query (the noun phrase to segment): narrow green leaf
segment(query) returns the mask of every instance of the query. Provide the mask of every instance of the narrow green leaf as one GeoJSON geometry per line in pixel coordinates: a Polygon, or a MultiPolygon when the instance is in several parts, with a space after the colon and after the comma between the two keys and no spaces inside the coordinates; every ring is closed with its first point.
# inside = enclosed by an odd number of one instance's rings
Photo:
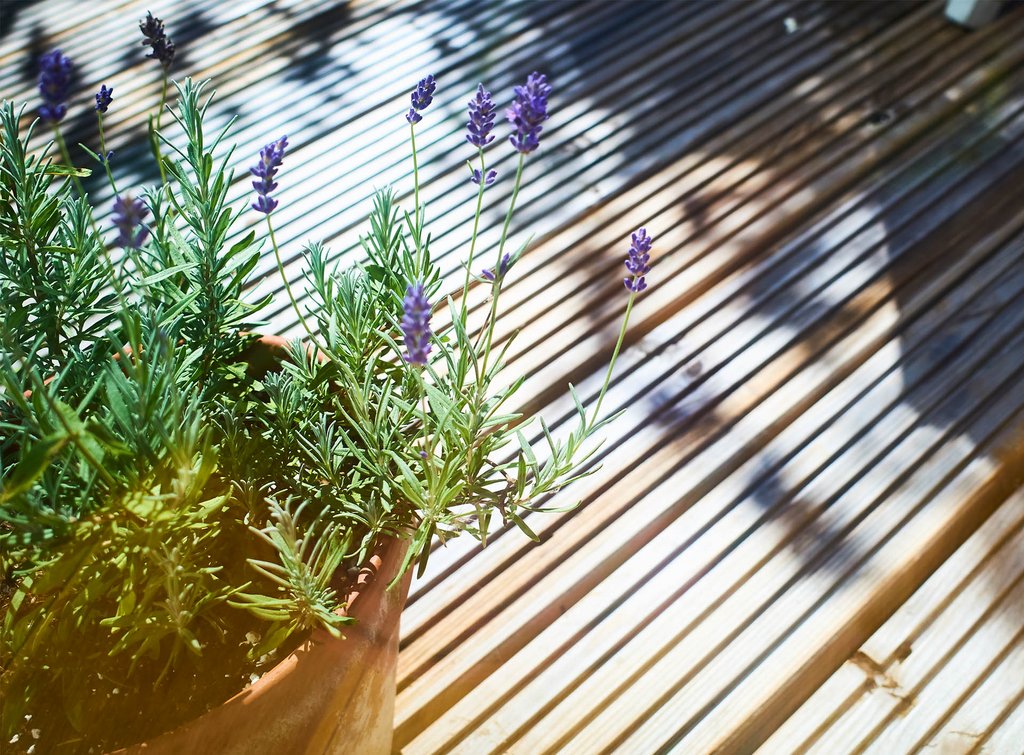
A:
{"type": "Polygon", "coordinates": [[[66,176],[84,178],[92,175],[92,170],[85,168],[79,168],[72,166],[55,165],[51,164],[44,171],[45,175],[66,176]]]}
{"type": "Polygon", "coordinates": [[[538,543],[542,541],[515,511],[510,510],[508,513],[510,519],[532,540],[538,543]]]}
{"type": "Polygon", "coordinates": [[[3,488],[0,492],[0,503],[5,502],[29,490],[44,472],[54,457],[58,455],[68,442],[68,437],[62,433],[57,433],[34,443],[23,456],[5,482],[3,488]]]}

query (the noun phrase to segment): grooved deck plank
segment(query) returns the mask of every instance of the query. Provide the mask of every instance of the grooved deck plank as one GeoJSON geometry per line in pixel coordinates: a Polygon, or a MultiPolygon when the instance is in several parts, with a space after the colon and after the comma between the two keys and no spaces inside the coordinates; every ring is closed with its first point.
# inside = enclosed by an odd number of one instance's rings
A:
{"type": "MultiPolygon", "coordinates": [[[[101,82],[116,87],[107,132],[119,183],[133,191],[155,179],[142,138],[159,94],[159,68],[139,51],[136,21],[149,9],[162,16],[180,51],[174,74],[212,79],[218,92],[208,123],[215,128],[238,116],[232,200],[251,194],[246,170],[263,144],[287,132],[290,143],[274,218],[288,278],[304,303],[305,241],[324,240],[344,265],[356,260],[373,190],[391,183],[410,205],[412,180],[403,112],[410,87],[427,72],[438,76],[436,100],[416,135],[434,254],[447,278],[460,284],[476,194],[467,184],[464,105],[479,80],[495,93],[499,111],[527,72],[546,71],[555,88],[540,150],[529,158],[509,244],[534,240],[504,285],[496,342],[521,331],[508,353],[509,372],[526,375],[519,408],[543,413],[556,436],[573,429],[569,381],[588,402],[596,398],[625,303],[620,274],[629,232],[645,224],[656,238],[649,288],[638,301],[605,407],[627,412],[608,427],[597,473],[550,501],[573,511],[527,517],[541,544],[498,526],[485,549],[463,539],[435,549],[403,615],[395,746],[403,752],[805,752],[1015,751],[1024,737],[1019,598],[1024,406],[1024,5],[1010,5],[998,23],[970,33],[944,22],[939,1],[836,3],[781,0],[544,2],[243,0],[234,4],[184,0],[159,9],[134,0],[44,1],[5,5],[0,39],[0,90],[17,100],[34,99],[32,56],[59,45],[78,63],[77,98],[65,126],[69,144],[96,145],[95,122],[87,103],[101,82]]],[[[502,176],[486,194],[475,274],[492,263],[516,164],[502,125],[487,160],[502,176]]],[[[251,295],[275,294],[268,330],[300,333],[268,249],[251,295]]],[[[89,181],[104,225],[112,194],[99,178],[89,181]]],[[[488,305],[476,286],[470,292],[471,323],[481,322],[488,305]]]]}
{"type": "Polygon", "coordinates": [[[1019,492],[1010,497],[846,663],[764,745],[761,752],[833,752],[859,744],[865,751],[904,752],[923,745],[965,752],[998,725],[998,717],[1021,694],[1020,681],[1024,677],[1018,596],[1024,577],[1024,496],[1019,492]],[[938,718],[938,732],[927,729],[938,718]]]}

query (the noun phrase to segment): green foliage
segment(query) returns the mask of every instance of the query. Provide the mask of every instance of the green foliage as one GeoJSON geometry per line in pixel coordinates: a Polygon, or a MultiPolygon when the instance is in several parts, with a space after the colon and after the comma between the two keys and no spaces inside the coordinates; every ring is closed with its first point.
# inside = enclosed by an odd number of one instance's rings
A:
{"type": "Polygon", "coordinates": [[[290,507],[269,498],[272,521],[263,528],[253,528],[254,532],[272,547],[279,559],[274,562],[250,558],[249,562],[256,571],[278,586],[280,595],[273,597],[261,594],[240,593],[236,605],[247,608],[255,615],[278,626],[264,644],[256,647],[253,652],[257,655],[273,648],[288,635],[294,632],[322,626],[335,636],[340,636],[339,627],[352,620],[331,610],[337,602],[337,591],[331,586],[346,555],[352,531],[335,522],[324,524],[329,518],[327,510],[323,510],[308,524],[302,524],[302,510],[308,503],[300,504],[293,513],[290,507]]]}
{"type": "MultiPolygon", "coordinates": [[[[85,198],[74,195],[68,174],[30,152],[13,105],[0,108],[0,298],[6,315],[0,323],[0,692],[4,702],[1,742],[25,730],[25,715],[46,717],[54,729],[106,748],[126,743],[116,725],[87,711],[88,685],[147,690],[201,678],[211,655],[231,663],[225,694],[273,654],[318,626],[338,636],[343,623],[344,575],[367,560],[384,537],[402,537],[410,543],[403,569],[426,566],[431,543],[466,533],[485,542],[494,513],[536,538],[523,517],[541,500],[586,473],[581,466],[596,451],[586,443],[604,423],[589,417],[574,391],[580,423],[564,443],[540,423],[548,448],[539,458],[522,433],[527,421],[510,407],[522,377],[501,386],[497,379],[512,338],[490,353],[500,280],[491,285],[491,315],[480,333],[470,333],[464,312],[437,335],[431,363],[420,369],[406,363],[399,343],[403,298],[411,281],[422,281],[434,303],[444,284],[431,256],[423,206],[401,214],[389,189],[376,195],[363,245],[366,263],[339,270],[319,243],[306,248],[311,298],[306,325],[311,340],[280,349],[254,336],[264,304],[245,298],[261,251],[254,232],[235,232],[242,210],[229,204],[231,150],[220,150],[228,126],[210,141],[204,131],[204,84],[180,84],[175,122],[186,138],[183,149],[161,134],[164,183],[145,192],[150,236],[140,249],[110,250],[85,198]],[[83,669],[94,669],[101,681],[83,679],[83,669]]],[[[151,734],[175,722],[158,711],[159,693],[144,712],[126,705],[122,715],[145,720],[151,734]]],[[[206,701],[200,700],[174,716],[196,715],[206,701]]]]}
{"type": "Polygon", "coordinates": [[[231,397],[239,411],[238,421],[259,426],[262,408],[243,361],[259,306],[243,301],[243,290],[260,254],[252,233],[231,246],[227,242],[238,213],[225,207],[227,157],[216,162],[202,137],[201,86],[186,82],[180,89],[178,120],[191,142],[185,160],[168,162],[176,181],[148,194],[153,234],[144,248],[113,261],[88,205],[44,156],[33,156],[18,129],[19,114],[6,102],[0,110],[0,180],[4,184],[0,209],[0,296],[6,316],[0,324],[0,562],[3,571],[0,694],[4,701],[2,740],[8,741],[24,723],[13,711],[52,717],[62,712],[77,728],[95,726],[74,696],[88,667],[110,668],[117,679],[145,668],[150,684],[182,665],[182,653],[195,656],[224,641],[225,628],[235,620],[226,599],[261,580],[227,559],[226,544],[239,542],[243,515],[218,462],[225,442],[211,419],[231,397]]]}

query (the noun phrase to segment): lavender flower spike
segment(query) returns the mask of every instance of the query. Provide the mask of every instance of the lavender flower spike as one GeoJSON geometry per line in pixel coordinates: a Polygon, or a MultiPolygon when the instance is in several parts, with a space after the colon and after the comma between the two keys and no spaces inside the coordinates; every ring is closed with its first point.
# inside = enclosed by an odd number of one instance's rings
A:
{"type": "Polygon", "coordinates": [[[653,242],[653,237],[647,235],[645,228],[639,228],[631,237],[631,244],[625,264],[632,277],[624,278],[625,288],[634,293],[642,292],[647,286],[644,276],[651,270],[649,253],[653,242]]]}
{"type": "Polygon", "coordinates": [[[258,180],[253,181],[252,184],[258,195],[257,201],[251,205],[256,210],[265,214],[272,212],[278,205],[278,201],[269,197],[270,193],[276,189],[278,185],[274,180],[277,171],[283,161],[285,150],[288,145],[286,136],[282,136],[278,141],[269,143],[261,149],[259,162],[249,170],[258,180]]]}
{"type": "Polygon", "coordinates": [[[429,75],[419,81],[416,87],[411,94],[411,102],[412,106],[406,116],[407,121],[412,125],[423,119],[419,113],[427,108],[432,102],[432,98],[436,88],[436,81],[433,75],[429,75]]]}
{"type": "Polygon", "coordinates": [[[95,110],[100,113],[106,113],[112,101],[112,94],[113,88],[109,88],[102,84],[99,91],[95,96],[96,102],[95,110]]]}
{"type": "Polygon", "coordinates": [[[430,348],[431,331],[429,325],[431,314],[431,309],[423,283],[417,282],[408,286],[403,305],[403,316],[400,323],[407,352],[405,358],[408,363],[418,365],[425,365],[430,348]]]}
{"type": "Polygon", "coordinates": [[[485,176],[482,174],[480,169],[471,168],[471,183],[478,185],[483,181],[485,186],[491,186],[495,181],[498,174],[496,170],[488,170],[485,176]]]}
{"type": "Polygon", "coordinates": [[[141,200],[126,195],[116,197],[114,201],[112,219],[114,225],[120,232],[114,244],[123,248],[139,248],[148,236],[148,229],[141,225],[149,211],[141,200]]]}
{"type": "Polygon", "coordinates": [[[552,90],[544,75],[534,72],[529,76],[525,85],[514,87],[515,97],[512,105],[506,112],[506,116],[516,130],[509,138],[514,149],[523,154],[532,153],[539,145],[539,135],[542,130],[541,124],[548,118],[547,99],[552,90]]]}
{"type": "Polygon", "coordinates": [[[467,141],[477,147],[481,149],[489,144],[495,138],[490,133],[492,129],[495,115],[494,106],[490,93],[484,89],[483,85],[479,84],[474,98],[469,101],[468,106],[467,141]]]}
{"type": "Polygon", "coordinates": [[[151,47],[151,52],[146,57],[158,60],[165,68],[169,68],[175,55],[175,46],[171,40],[166,34],[162,20],[154,17],[151,12],[147,12],[147,18],[139,23],[139,27],[144,37],[142,45],[151,47]]]}
{"type": "Polygon", "coordinates": [[[70,59],[57,48],[41,56],[39,60],[39,89],[44,103],[37,112],[42,120],[56,123],[62,120],[68,111],[64,102],[67,98],[69,91],[74,67],[70,59]]]}

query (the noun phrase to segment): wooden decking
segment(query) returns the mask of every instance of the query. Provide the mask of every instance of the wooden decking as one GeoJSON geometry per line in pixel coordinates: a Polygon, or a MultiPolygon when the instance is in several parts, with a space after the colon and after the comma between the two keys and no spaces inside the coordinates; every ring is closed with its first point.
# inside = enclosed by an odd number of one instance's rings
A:
{"type": "MultiPolygon", "coordinates": [[[[293,147],[281,176],[279,236],[299,282],[303,241],[320,238],[351,259],[374,186],[411,187],[402,113],[407,91],[426,72],[438,75],[438,98],[418,140],[436,254],[453,275],[464,257],[472,211],[464,161],[464,103],[479,80],[506,102],[512,85],[537,68],[556,86],[541,150],[528,166],[513,242],[536,239],[509,279],[500,325],[502,338],[520,328],[508,370],[527,374],[523,405],[567,433],[570,380],[593,401],[626,303],[620,279],[629,231],[644,224],[656,238],[651,287],[640,299],[607,407],[627,410],[609,429],[598,472],[551,504],[583,503],[568,514],[530,516],[539,546],[513,530],[499,532],[483,550],[463,541],[438,549],[404,612],[395,745],[403,752],[879,752],[1023,752],[1024,727],[1024,219],[1024,6],[1015,3],[993,26],[970,33],[944,22],[940,3],[894,2],[462,2],[325,4],[250,0],[238,3],[13,3],[0,39],[0,91],[21,100],[32,96],[28,56],[59,45],[80,63],[82,99],[104,82],[116,87],[109,123],[126,182],[154,179],[142,170],[144,115],[159,97],[156,70],[139,52],[136,22],[149,8],[164,19],[183,56],[174,73],[215,79],[214,123],[237,113],[238,166],[249,164],[262,144],[286,132],[293,147]]],[[[494,243],[511,186],[512,156],[500,142],[488,152],[503,178],[489,194],[483,241],[494,243]]],[[[85,100],[70,121],[71,143],[95,140],[85,100]]],[[[272,326],[285,331],[296,327],[281,296],[272,326]]],[[[268,256],[263,291],[278,288],[268,256]]]]}

